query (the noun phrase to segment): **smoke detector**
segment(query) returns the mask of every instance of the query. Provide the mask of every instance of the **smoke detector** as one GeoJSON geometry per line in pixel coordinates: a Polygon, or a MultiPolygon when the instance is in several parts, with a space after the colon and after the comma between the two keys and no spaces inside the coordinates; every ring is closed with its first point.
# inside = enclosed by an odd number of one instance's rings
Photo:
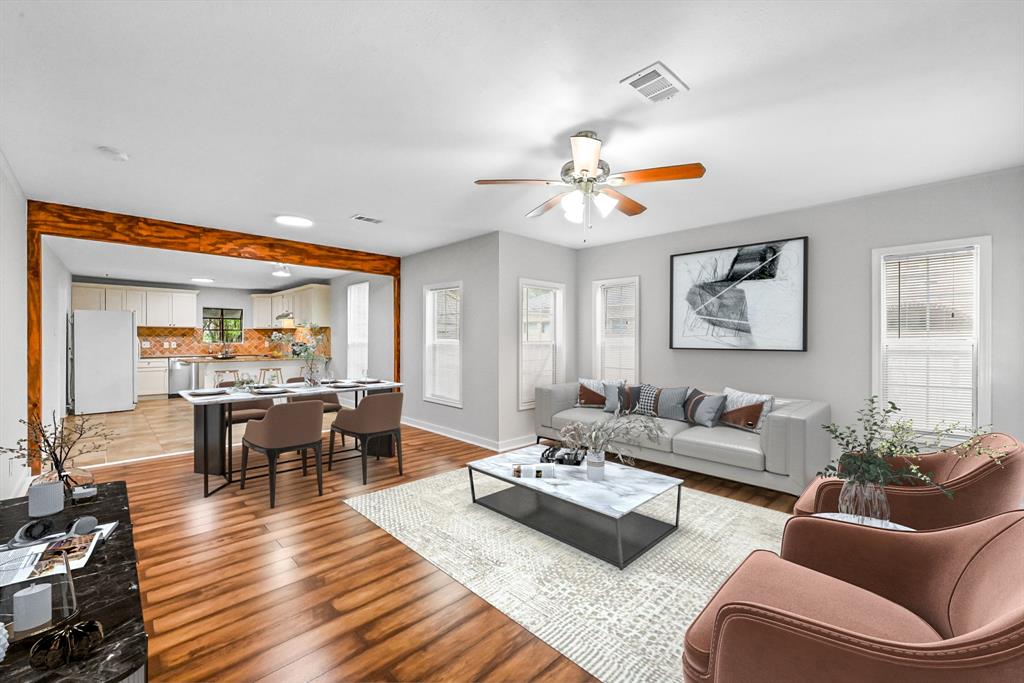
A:
{"type": "Polygon", "coordinates": [[[636,92],[644,99],[651,102],[660,102],[670,99],[675,95],[684,90],[689,90],[688,86],[662,62],[659,61],[620,80],[620,84],[625,84],[636,92]]]}
{"type": "Polygon", "coordinates": [[[373,218],[365,215],[360,214],[356,214],[350,217],[353,220],[365,222],[373,224],[379,224],[383,222],[382,219],[373,218]]]}

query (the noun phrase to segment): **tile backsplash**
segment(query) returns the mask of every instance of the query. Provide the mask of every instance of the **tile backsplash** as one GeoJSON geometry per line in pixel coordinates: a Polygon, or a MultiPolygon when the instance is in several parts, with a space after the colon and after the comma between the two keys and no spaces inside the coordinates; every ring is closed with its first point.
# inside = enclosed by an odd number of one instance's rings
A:
{"type": "MultiPolygon", "coordinates": [[[[149,348],[140,347],[140,357],[161,357],[191,355],[209,355],[219,353],[222,345],[203,343],[201,330],[197,328],[138,327],[139,342],[149,342],[149,348]],[[164,342],[168,342],[168,347],[164,348],[164,342]],[[170,343],[174,343],[175,347],[169,347],[170,343]]],[[[274,330],[254,329],[244,329],[242,342],[229,344],[229,348],[232,353],[238,355],[281,353],[288,353],[281,344],[273,344],[269,341],[274,330]]],[[[326,348],[322,349],[324,355],[330,357],[331,340],[330,328],[320,328],[320,333],[324,335],[326,348]]],[[[310,331],[305,328],[296,328],[292,330],[280,330],[294,332],[296,339],[300,341],[310,338],[310,331]]]]}

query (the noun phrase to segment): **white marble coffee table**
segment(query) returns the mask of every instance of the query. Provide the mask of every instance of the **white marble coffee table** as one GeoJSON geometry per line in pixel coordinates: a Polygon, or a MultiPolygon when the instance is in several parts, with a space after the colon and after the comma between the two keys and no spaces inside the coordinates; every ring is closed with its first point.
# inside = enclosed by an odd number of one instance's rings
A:
{"type": "Polygon", "coordinates": [[[678,528],[682,485],[684,480],[610,462],[604,463],[605,477],[602,481],[587,480],[586,465],[553,465],[554,478],[513,477],[512,470],[515,464],[538,464],[545,446],[531,446],[520,450],[501,454],[468,463],[472,498],[474,502],[617,566],[623,568],[678,528]],[[636,508],[674,488],[677,494],[674,524],[637,513],[636,508]],[[474,471],[514,485],[478,498],[473,478],[474,471]]]}

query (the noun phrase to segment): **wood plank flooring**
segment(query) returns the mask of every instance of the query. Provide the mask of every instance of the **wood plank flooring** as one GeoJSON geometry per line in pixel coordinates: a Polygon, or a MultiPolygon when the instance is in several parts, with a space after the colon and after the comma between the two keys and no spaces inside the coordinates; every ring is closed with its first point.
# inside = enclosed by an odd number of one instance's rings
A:
{"type": "MultiPolygon", "coordinates": [[[[316,496],[315,476],[294,472],[278,476],[277,508],[269,509],[267,479],[252,481],[243,492],[235,485],[203,500],[201,477],[192,473],[191,455],[115,465],[94,470],[101,481],[126,479],[135,529],[142,599],[149,641],[149,674],[153,681],[516,681],[593,681],[587,673],[340,501],[344,498],[448,471],[491,452],[414,428],[403,428],[406,476],[399,477],[394,459],[370,460],[368,486],[361,485],[358,459],[344,462],[325,474],[324,496],[316,496]]],[[[685,472],[686,486],[786,512],[795,500],[792,496],[685,472]]],[[[643,467],[672,474],[680,470],[642,463],[643,467]]]]}

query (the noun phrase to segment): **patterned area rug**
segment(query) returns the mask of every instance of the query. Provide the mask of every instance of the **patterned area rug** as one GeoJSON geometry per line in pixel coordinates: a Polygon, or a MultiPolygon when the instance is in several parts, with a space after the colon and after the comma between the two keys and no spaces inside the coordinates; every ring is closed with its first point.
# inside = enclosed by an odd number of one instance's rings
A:
{"type": "MultiPolygon", "coordinates": [[[[762,548],[778,552],[787,514],[684,488],[682,494],[680,528],[627,567],[624,571],[471,502],[468,474],[465,468],[346,500],[350,506],[600,680],[610,682],[682,681],[681,662],[684,632],[720,585],[751,551],[762,548]]],[[[638,510],[644,514],[671,522],[675,514],[675,490],[658,497],[638,510]]],[[[489,477],[474,476],[478,497],[509,486],[489,477]]]]}

